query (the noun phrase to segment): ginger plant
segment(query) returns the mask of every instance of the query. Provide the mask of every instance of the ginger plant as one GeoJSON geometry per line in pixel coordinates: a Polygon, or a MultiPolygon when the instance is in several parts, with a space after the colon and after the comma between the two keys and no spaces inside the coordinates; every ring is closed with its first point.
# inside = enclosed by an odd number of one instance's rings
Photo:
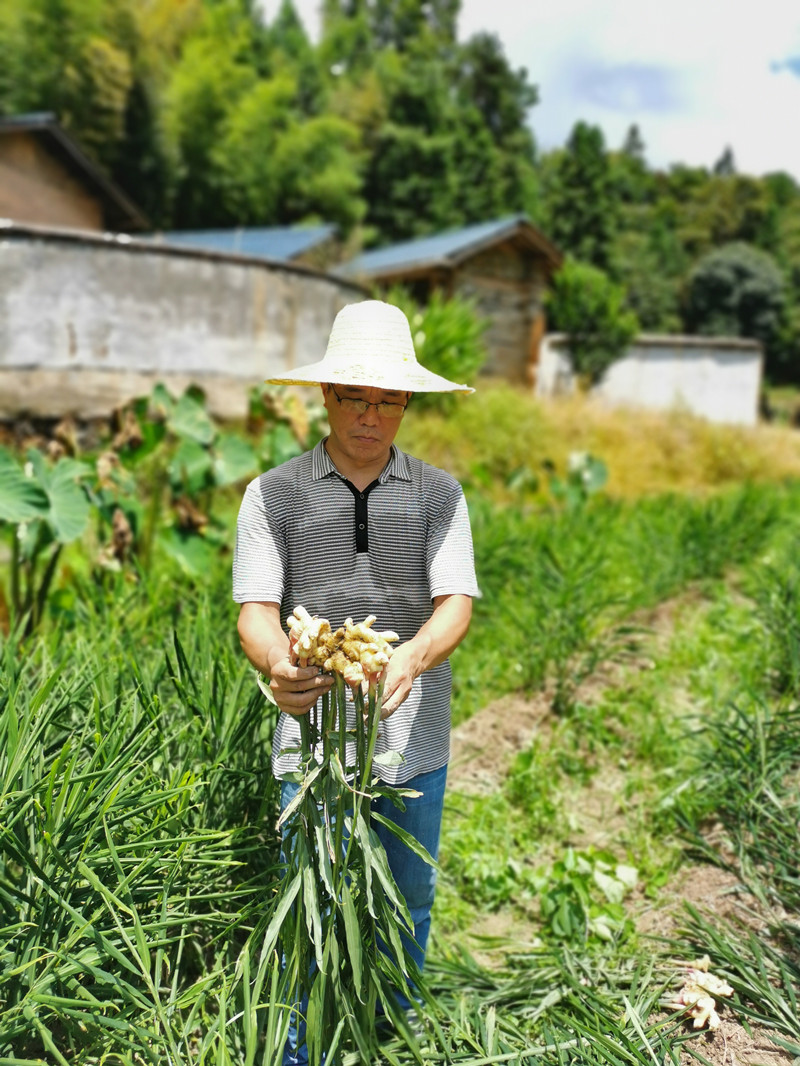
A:
{"type": "MultiPolygon", "coordinates": [[[[404,1003],[410,985],[423,998],[420,974],[404,943],[415,934],[411,916],[389,868],[385,851],[373,824],[372,800],[387,795],[397,807],[416,792],[386,785],[373,773],[376,763],[397,763],[397,753],[374,754],[380,725],[383,678],[398,634],[373,630],[375,615],[355,624],[350,618],[335,632],[326,619],[314,618],[300,606],[288,620],[291,660],[301,665],[315,665],[334,675],[334,686],[300,722],[299,766],[293,777],[300,788],[280,817],[286,867],[264,947],[276,946],[283,958],[283,994],[304,1022],[310,1066],[332,1060],[348,1037],[364,1061],[375,1061],[378,1047],[376,1024],[381,1013],[412,1043],[416,1042],[397,994],[404,1003]]],[[[382,817],[381,822],[425,861],[434,861],[419,843],[382,817]]]]}

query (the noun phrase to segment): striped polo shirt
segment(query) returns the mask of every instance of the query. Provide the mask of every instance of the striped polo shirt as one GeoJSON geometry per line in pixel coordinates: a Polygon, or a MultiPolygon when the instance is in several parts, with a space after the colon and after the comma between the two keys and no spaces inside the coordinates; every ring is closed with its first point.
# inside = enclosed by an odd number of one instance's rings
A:
{"type": "MultiPolygon", "coordinates": [[[[413,637],[432,614],[432,598],[449,594],[479,595],[474,568],[471,533],[465,499],[459,483],[449,474],[392,447],[390,459],[379,478],[362,493],[337,471],[321,441],[314,449],[261,475],[248,485],[239,512],[233,568],[233,599],[237,602],[280,602],[283,624],[297,605],[328,619],[335,630],[348,616],[358,623],[371,613],[377,616],[376,628],[394,630],[403,642],[413,637]]],[[[406,701],[381,724],[376,751],[399,751],[404,759],[398,767],[376,767],[384,781],[400,784],[416,774],[441,768],[449,759],[451,672],[448,660],[417,678],[406,701]]],[[[281,713],[273,742],[273,771],[278,778],[296,767],[296,755],[286,751],[300,743],[297,718],[281,713]]]]}

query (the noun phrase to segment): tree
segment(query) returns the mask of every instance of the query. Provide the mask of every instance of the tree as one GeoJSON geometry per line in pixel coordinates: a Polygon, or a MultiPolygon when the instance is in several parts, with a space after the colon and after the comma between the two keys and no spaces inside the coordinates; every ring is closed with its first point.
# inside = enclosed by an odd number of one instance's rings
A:
{"type": "Polygon", "coordinates": [[[252,66],[238,60],[235,42],[223,36],[205,32],[189,41],[173,74],[165,95],[164,119],[165,129],[176,158],[177,184],[173,224],[187,228],[224,224],[228,217],[222,193],[223,180],[218,161],[218,146],[229,117],[241,99],[256,84],[257,76],[252,66]]]}
{"type": "Polygon", "coordinates": [[[596,383],[610,364],[622,356],[640,328],[636,315],[625,307],[625,294],[623,288],[615,283],[600,269],[569,257],[554,277],[552,290],[548,300],[549,316],[554,327],[567,334],[571,360],[575,373],[590,384],[596,383]]]}
{"type": "MultiPolygon", "coordinates": [[[[638,205],[652,201],[655,194],[656,184],[653,176],[647,167],[645,156],[645,147],[638,126],[633,125],[628,128],[625,140],[620,150],[609,154],[609,182],[615,197],[620,201],[623,212],[625,205],[633,204],[638,205]]],[[[628,228],[621,218],[621,229],[628,228]]]]}
{"type": "Polygon", "coordinates": [[[734,175],[736,172],[735,160],[732,148],[730,146],[726,146],[722,154],[713,167],[713,173],[718,176],[726,177],[734,175]]]}
{"type": "Polygon", "coordinates": [[[632,124],[628,129],[621,150],[622,154],[635,161],[646,166],[645,157],[645,144],[642,138],[640,130],[637,124],[632,124]]]}
{"type": "Polygon", "coordinates": [[[618,224],[618,204],[614,194],[611,170],[602,132],[599,128],[579,121],[573,128],[565,149],[559,156],[551,178],[552,184],[546,194],[546,224],[549,235],[557,245],[574,258],[604,270],[611,268],[612,243],[618,224]]]}
{"type": "Polygon", "coordinates": [[[315,114],[325,107],[325,86],[317,52],[310,42],[304,27],[291,0],[282,0],[277,16],[263,35],[264,69],[259,70],[262,76],[273,76],[287,71],[295,76],[297,86],[296,103],[306,114],[315,114]]]}
{"type": "Polygon", "coordinates": [[[131,58],[127,46],[132,21],[127,0],[33,0],[23,5],[14,5],[5,0],[0,17],[0,33],[10,35],[11,42],[2,55],[4,70],[0,78],[3,111],[20,112],[41,110],[55,113],[60,121],[95,159],[107,167],[111,167],[124,132],[127,101],[133,80],[131,58]]]}
{"type": "Polygon", "coordinates": [[[770,363],[771,348],[780,334],[785,303],[784,279],[778,266],[770,255],[744,242],[734,242],[711,252],[701,258],[690,274],[684,315],[685,325],[690,332],[713,336],[731,336],[755,339],[763,344],[770,363]]]}

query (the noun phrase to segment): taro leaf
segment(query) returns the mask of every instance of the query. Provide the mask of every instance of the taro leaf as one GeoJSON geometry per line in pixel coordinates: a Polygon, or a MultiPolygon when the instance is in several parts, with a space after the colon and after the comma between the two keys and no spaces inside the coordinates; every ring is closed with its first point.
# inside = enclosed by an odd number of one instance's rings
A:
{"type": "Polygon", "coordinates": [[[151,398],[144,397],[133,401],[132,412],[138,424],[141,441],[138,445],[131,441],[124,444],[116,449],[122,462],[127,466],[133,466],[155,451],[163,441],[166,435],[166,427],[165,420],[167,413],[162,404],[155,403],[156,390],[162,389],[172,404],[171,399],[163,386],[157,386],[151,398]]]}
{"type": "Polygon", "coordinates": [[[267,466],[272,467],[277,466],[300,454],[303,450],[289,426],[283,423],[279,423],[266,435],[265,442],[264,456],[267,466]]]}
{"type": "Polygon", "coordinates": [[[19,464],[9,452],[0,448],[0,521],[18,523],[42,516],[48,511],[48,501],[45,492],[35,479],[27,477],[19,464]]]}
{"type": "Polygon", "coordinates": [[[53,467],[48,467],[42,454],[32,448],[28,453],[28,460],[32,464],[35,476],[46,494],[49,506],[44,517],[57,541],[63,544],[71,542],[81,536],[88,525],[90,513],[89,499],[79,481],[92,473],[90,465],[68,458],[62,458],[53,467]]]}
{"type": "Polygon", "coordinates": [[[181,567],[184,572],[191,577],[197,577],[207,575],[218,554],[217,550],[211,545],[199,534],[184,533],[173,527],[164,533],[161,539],[161,543],[166,551],[181,567]]]}
{"type": "Polygon", "coordinates": [[[188,438],[204,445],[210,445],[216,436],[216,429],[201,401],[193,394],[188,392],[183,394],[170,414],[168,421],[170,429],[179,437],[188,438]]]}
{"type": "Polygon", "coordinates": [[[149,404],[160,418],[167,418],[172,415],[175,408],[175,402],[170,393],[162,383],[158,383],[154,388],[150,397],[149,404]]]}
{"type": "Polygon", "coordinates": [[[608,478],[608,470],[606,465],[603,461],[589,455],[581,471],[581,477],[585,491],[590,494],[600,491],[606,485],[608,478]]]}
{"type": "Polygon", "coordinates": [[[173,487],[182,489],[191,495],[207,487],[212,469],[212,461],[208,450],[195,440],[185,438],[178,447],[169,466],[168,474],[170,482],[173,487]]]}
{"type": "Polygon", "coordinates": [[[221,487],[241,480],[256,471],[258,464],[257,456],[249,444],[241,438],[234,435],[225,435],[218,438],[214,447],[214,480],[216,485],[221,487]]]}

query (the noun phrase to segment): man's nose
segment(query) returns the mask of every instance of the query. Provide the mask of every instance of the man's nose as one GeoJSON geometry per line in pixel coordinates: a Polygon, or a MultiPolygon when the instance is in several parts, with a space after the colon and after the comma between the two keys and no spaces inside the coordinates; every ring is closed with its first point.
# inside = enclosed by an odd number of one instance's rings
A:
{"type": "Polygon", "coordinates": [[[377,405],[371,403],[362,414],[360,420],[370,425],[375,425],[379,418],[377,405]]]}

